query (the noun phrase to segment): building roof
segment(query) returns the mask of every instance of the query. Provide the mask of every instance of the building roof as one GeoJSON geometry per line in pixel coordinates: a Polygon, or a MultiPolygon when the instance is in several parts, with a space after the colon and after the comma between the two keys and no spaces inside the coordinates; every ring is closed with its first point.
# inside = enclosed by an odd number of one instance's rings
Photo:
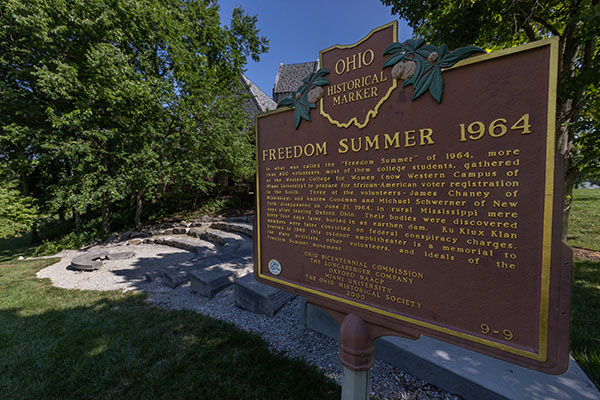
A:
{"type": "Polygon", "coordinates": [[[291,93],[304,83],[301,81],[310,74],[317,71],[319,67],[319,61],[311,61],[313,62],[308,62],[293,64],[280,64],[273,90],[273,98],[277,98],[276,94],[283,93],[291,93]]]}
{"type": "Polygon", "coordinates": [[[251,95],[253,101],[261,113],[264,112],[276,109],[277,105],[275,101],[274,101],[262,90],[253,82],[243,74],[241,76],[243,82],[247,88],[251,95]]]}

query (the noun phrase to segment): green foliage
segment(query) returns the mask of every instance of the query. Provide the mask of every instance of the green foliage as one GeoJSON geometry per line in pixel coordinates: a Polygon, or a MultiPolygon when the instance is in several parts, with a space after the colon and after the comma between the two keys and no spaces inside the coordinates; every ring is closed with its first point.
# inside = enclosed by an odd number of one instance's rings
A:
{"type": "Polygon", "coordinates": [[[392,6],[392,12],[405,19],[418,35],[435,44],[445,43],[452,48],[473,44],[484,48],[493,49],[505,48],[553,36],[560,37],[559,80],[557,114],[557,130],[559,150],[567,155],[566,182],[566,195],[570,195],[577,174],[596,167],[600,154],[600,131],[598,124],[600,117],[600,104],[597,99],[600,85],[600,34],[600,3],[594,0],[571,1],[555,0],[541,2],[536,0],[500,0],[496,1],[476,0],[469,1],[449,0],[424,2],[415,0],[382,0],[383,4],[392,6]]]}
{"type": "Polygon", "coordinates": [[[0,2],[0,126],[0,160],[5,160],[5,167],[16,172],[46,213],[69,209],[81,214],[88,208],[103,208],[103,219],[108,219],[109,206],[131,198],[141,214],[142,201],[160,199],[167,187],[187,187],[205,193],[212,189],[215,173],[224,172],[237,180],[253,176],[252,149],[244,132],[246,121],[239,100],[234,96],[247,56],[257,60],[267,47],[266,39],[259,36],[255,17],[246,15],[240,7],[234,10],[229,28],[221,25],[217,1],[155,0],[78,0],[67,2],[60,0],[13,0],[0,2]]]}
{"type": "Polygon", "coordinates": [[[465,46],[449,52],[447,46],[443,45],[438,48],[431,45],[425,45],[425,40],[421,39],[410,39],[403,43],[399,42],[394,43],[388,46],[384,52],[384,55],[393,55],[385,63],[383,68],[391,67],[401,62],[411,61],[416,63],[416,69],[414,75],[405,81],[403,87],[413,84],[415,91],[412,99],[413,101],[428,91],[437,102],[440,104],[443,92],[443,87],[442,68],[450,68],[459,61],[471,55],[479,52],[484,54],[484,50],[474,46],[465,46]]]}
{"type": "Polygon", "coordinates": [[[35,221],[37,216],[37,208],[33,199],[29,197],[22,196],[21,192],[17,188],[17,183],[14,181],[0,183],[0,239],[8,238],[12,237],[29,229],[35,221]]]}
{"type": "Polygon", "coordinates": [[[600,185],[600,91],[599,87],[596,86],[587,91],[586,96],[580,117],[574,125],[576,132],[576,139],[574,145],[573,163],[578,169],[580,173],[578,176],[578,182],[593,181],[600,185]]]}
{"type": "Polygon", "coordinates": [[[392,7],[392,13],[406,20],[416,33],[438,44],[445,43],[452,48],[468,44],[487,45],[488,48],[502,48],[535,40],[552,35],[567,34],[566,29],[576,29],[576,37],[583,39],[590,38],[597,34],[597,27],[599,23],[599,5],[591,0],[586,0],[575,3],[563,0],[553,0],[542,2],[531,0],[514,1],[510,0],[498,0],[493,2],[482,0],[463,1],[459,0],[447,0],[432,2],[422,2],[415,0],[381,0],[384,4],[392,7]]]}
{"type": "Polygon", "coordinates": [[[70,249],[77,249],[89,244],[95,239],[99,238],[101,234],[94,232],[88,232],[76,233],[72,232],[68,234],[58,238],[43,240],[41,244],[34,249],[34,256],[41,256],[54,255],[63,250],[70,249]]]}
{"type": "Polygon", "coordinates": [[[303,79],[303,83],[297,90],[292,93],[292,97],[280,100],[277,106],[281,107],[285,106],[290,108],[294,107],[294,125],[297,130],[302,119],[310,121],[310,111],[312,108],[316,108],[316,103],[309,100],[309,94],[312,89],[331,84],[328,80],[323,77],[331,72],[325,68],[320,68],[319,70],[311,74],[303,79]]]}

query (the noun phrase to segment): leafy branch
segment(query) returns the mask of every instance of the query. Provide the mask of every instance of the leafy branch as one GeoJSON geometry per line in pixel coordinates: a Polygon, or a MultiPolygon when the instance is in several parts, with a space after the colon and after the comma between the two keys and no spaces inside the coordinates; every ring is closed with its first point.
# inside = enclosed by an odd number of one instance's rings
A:
{"type": "Polygon", "coordinates": [[[331,72],[327,68],[322,68],[303,79],[303,83],[297,90],[292,93],[292,97],[283,99],[279,101],[277,107],[284,107],[295,108],[294,113],[294,121],[295,129],[297,129],[302,119],[310,121],[310,111],[312,108],[316,108],[316,103],[324,94],[324,89],[321,87],[331,83],[323,77],[331,72]]]}
{"type": "Polygon", "coordinates": [[[393,79],[404,79],[403,87],[413,84],[414,90],[413,101],[428,91],[437,102],[441,102],[443,87],[442,69],[450,68],[459,61],[475,53],[486,53],[483,49],[473,46],[468,46],[449,51],[447,46],[443,45],[438,48],[429,44],[425,44],[425,39],[410,39],[402,43],[398,42],[389,45],[384,52],[384,55],[393,55],[384,63],[383,69],[393,66],[392,75],[393,79]]]}

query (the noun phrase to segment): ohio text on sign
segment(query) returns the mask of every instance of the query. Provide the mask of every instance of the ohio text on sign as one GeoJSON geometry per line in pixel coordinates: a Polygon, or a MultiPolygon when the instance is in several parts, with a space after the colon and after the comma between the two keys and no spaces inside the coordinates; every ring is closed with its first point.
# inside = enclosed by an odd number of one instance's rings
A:
{"type": "Polygon", "coordinates": [[[401,332],[421,333],[518,364],[551,373],[561,373],[568,364],[568,345],[570,286],[569,255],[560,242],[561,218],[561,163],[555,159],[555,113],[558,41],[553,39],[470,58],[443,72],[443,97],[440,104],[427,94],[412,101],[414,88],[392,78],[390,68],[383,69],[385,47],[397,40],[395,23],[375,30],[355,45],[333,47],[321,52],[321,66],[331,70],[318,107],[295,129],[292,109],[284,108],[257,118],[257,236],[255,276],[262,282],[301,294],[317,305],[347,313],[351,312],[372,323],[401,332]]]}

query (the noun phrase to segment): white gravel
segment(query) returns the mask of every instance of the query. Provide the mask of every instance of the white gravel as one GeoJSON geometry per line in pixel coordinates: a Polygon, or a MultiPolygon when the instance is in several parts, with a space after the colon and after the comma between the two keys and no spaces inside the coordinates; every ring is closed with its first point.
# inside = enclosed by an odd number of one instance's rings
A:
{"type": "MultiPolygon", "coordinates": [[[[145,278],[146,272],[157,277],[161,271],[193,259],[194,254],[180,249],[162,245],[146,244],[128,246],[126,242],[117,245],[97,246],[86,250],[90,252],[103,250],[111,252],[135,251],[135,257],[125,260],[105,261],[101,269],[90,272],[78,271],[70,268],[71,258],[84,253],[74,250],[64,251],[56,255],[62,260],[38,272],[38,278],[49,278],[55,286],[68,289],[142,291],[148,293],[148,302],[156,306],[172,309],[190,309],[207,316],[232,323],[246,331],[260,335],[270,346],[272,350],[284,353],[289,357],[302,359],[322,370],[324,374],[340,384],[342,375],[341,365],[337,357],[339,346],[337,341],[316,332],[302,328],[300,321],[300,305],[301,299],[297,298],[287,304],[272,318],[247,312],[234,304],[232,287],[221,292],[214,298],[209,300],[192,292],[188,283],[175,289],[168,288],[159,277],[148,283],[145,278]]],[[[371,371],[372,396],[377,399],[444,399],[461,400],[458,396],[450,394],[410,375],[384,362],[376,361],[371,371]]]]}

